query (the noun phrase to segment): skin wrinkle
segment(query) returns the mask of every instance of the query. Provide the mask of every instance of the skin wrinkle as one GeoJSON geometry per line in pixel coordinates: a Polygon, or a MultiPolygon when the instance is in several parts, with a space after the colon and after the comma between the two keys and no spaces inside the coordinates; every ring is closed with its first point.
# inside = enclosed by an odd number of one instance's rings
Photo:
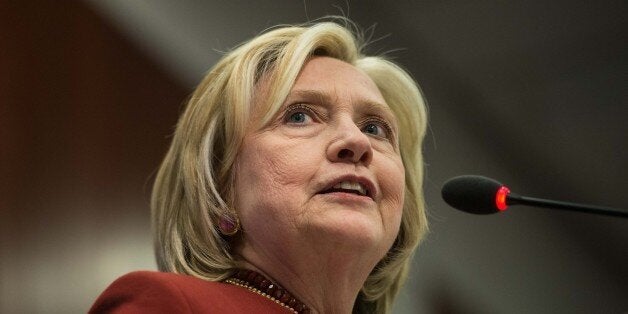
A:
{"type": "MultiPolygon", "coordinates": [[[[397,126],[396,128],[397,122],[395,116],[390,108],[385,103],[385,101],[380,102],[376,102],[366,99],[354,99],[354,94],[348,94],[348,103],[353,104],[359,103],[360,105],[355,108],[352,118],[359,122],[363,117],[367,117],[370,115],[379,115],[386,120],[391,122],[390,123],[392,129],[396,134],[397,126]]],[[[372,81],[371,81],[357,80],[367,88],[378,89],[372,81]]],[[[334,93],[337,98],[339,94],[338,86],[335,86],[334,93]]],[[[372,145],[373,149],[381,149],[381,145],[372,145]]],[[[393,141],[392,145],[394,146],[396,151],[398,151],[396,141],[393,141]]]]}
{"type": "MultiPolygon", "coordinates": [[[[370,272],[391,247],[399,230],[405,189],[404,168],[395,144],[375,136],[363,133],[360,122],[372,115],[382,116],[384,111],[373,103],[386,104],[374,83],[364,73],[341,61],[325,57],[318,57],[307,62],[292,90],[314,90],[328,98],[321,105],[327,116],[324,120],[295,125],[285,122],[283,110],[271,124],[257,131],[247,130],[237,159],[238,171],[235,182],[236,204],[245,235],[235,251],[251,266],[268,275],[317,311],[327,313],[349,312],[364,281],[370,272]],[[343,174],[353,174],[367,178],[375,184],[377,193],[374,198],[337,198],[346,193],[318,194],[330,181],[343,174]],[[338,156],[341,149],[349,149],[358,155],[353,158],[344,159],[338,156]],[[332,76],[334,80],[320,80],[319,75],[332,76]],[[360,158],[364,154],[369,155],[367,159],[360,158]]],[[[258,98],[264,98],[264,82],[260,82],[258,98]]],[[[288,99],[281,108],[291,104],[292,99],[288,99]]],[[[254,112],[253,117],[263,116],[254,112]]]]}
{"type": "Polygon", "coordinates": [[[222,281],[233,274],[234,268],[257,270],[283,286],[317,313],[351,313],[353,302],[358,301],[356,309],[371,308],[378,313],[390,313],[411,266],[413,253],[427,231],[427,219],[423,189],[424,164],[421,146],[427,127],[427,109],[419,87],[409,74],[389,58],[363,55],[361,31],[349,20],[333,18],[329,21],[282,27],[266,32],[235,48],[212,68],[198,85],[178,120],[171,144],[157,172],[151,195],[151,220],[158,270],[184,274],[212,281],[222,281]],[[292,104],[286,109],[289,92],[303,89],[329,94],[331,100],[318,123],[312,123],[303,104],[292,104]],[[366,109],[369,101],[390,107],[399,124],[399,147],[397,151],[380,138],[387,137],[376,110],[366,109]],[[365,182],[369,195],[329,188],[340,181],[365,182]],[[241,231],[231,237],[221,232],[221,219],[239,218],[241,231]],[[298,143],[293,146],[268,146],[278,141],[298,143]],[[288,186],[280,186],[287,173],[293,173],[288,186]],[[280,171],[273,170],[285,164],[293,168],[280,171]],[[244,156],[257,163],[244,162],[244,156]],[[360,288],[364,294],[356,300],[360,288]]]}
{"type": "MultiPolygon", "coordinates": [[[[286,107],[299,103],[310,103],[312,107],[321,108],[324,110],[314,110],[320,119],[325,123],[328,118],[328,110],[341,111],[332,104],[338,103],[338,92],[334,91],[333,96],[323,92],[315,90],[296,90],[290,92],[286,101],[282,108],[284,111],[286,107]]],[[[360,124],[365,121],[374,116],[386,121],[392,132],[393,141],[396,150],[398,150],[398,122],[393,112],[387,105],[365,99],[354,100],[350,98],[348,102],[352,103],[359,102],[360,104],[355,111],[353,119],[360,124]]],[[[282,119],[285,117],[280,114],[278,118],[282,119]]],[[[274,127],[279,126],[275,124],[274,127]]]]}

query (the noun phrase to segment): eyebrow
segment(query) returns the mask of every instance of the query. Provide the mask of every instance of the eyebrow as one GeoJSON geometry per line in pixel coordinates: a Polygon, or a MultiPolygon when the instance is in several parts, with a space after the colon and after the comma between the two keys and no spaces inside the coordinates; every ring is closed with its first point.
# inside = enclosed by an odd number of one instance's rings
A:
{"type": "Polygon", "coordinates": [[[314,99],[322,104],[328,104],[332,103],[332,96],[327,93],[321,91],[315,90],[294,90],[296,91],[291,91],[288,96],[287,99],[297,98],[301,98],[314,99]]]}
{"type": "MultiPolygon", "coordinates": [[[[387,104],[382,104],[382,103],[366,99],[361,99],[357,102],[361,104],[357,111],[358,113],[375,114],[384,115],[382,116],[395,124],[397,124],[396,116],[387,104]]],[[[290,92],[286,100],[294,100],[294,98],[300,98],[313,99],[323,104],[333,104],[332,97],[329,93],[317,90],[296,90],[290,92]]]]}

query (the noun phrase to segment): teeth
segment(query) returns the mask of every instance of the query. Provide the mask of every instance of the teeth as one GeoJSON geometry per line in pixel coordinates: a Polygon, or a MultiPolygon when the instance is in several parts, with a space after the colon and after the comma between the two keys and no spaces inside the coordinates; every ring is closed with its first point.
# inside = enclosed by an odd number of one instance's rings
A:
{"type": "Polygon", "coordinates": [[[334,189],[352,190],[356,191],[361,195],[366,195],[367,193],[366,188],[361,184],[356,182],[344,181],[333,186],[334,189]]]}

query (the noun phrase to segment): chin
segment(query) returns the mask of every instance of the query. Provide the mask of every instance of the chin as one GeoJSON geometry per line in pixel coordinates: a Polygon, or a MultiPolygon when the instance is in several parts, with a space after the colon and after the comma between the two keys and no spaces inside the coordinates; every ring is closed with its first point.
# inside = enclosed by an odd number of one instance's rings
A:
{"type": "Polygon", "coordinates": [[[310,220],[310,225],[314,231],[311,236],[324,240],[330,244],[345,247],[352,250],[356,249],[361,251],[370,250],[382,251],[384,255],[392,244],[398,231],[398,227],[393,230],[386,230],[379,215],[372,215],[363,212],[350,210],[334,211],[315,222],[310,220]]]}

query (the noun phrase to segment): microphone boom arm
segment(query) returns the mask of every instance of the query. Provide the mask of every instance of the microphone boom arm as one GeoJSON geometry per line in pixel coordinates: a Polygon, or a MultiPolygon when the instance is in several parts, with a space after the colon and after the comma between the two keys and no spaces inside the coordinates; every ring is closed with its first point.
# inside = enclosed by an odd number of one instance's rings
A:
{"type": "Polygon", "coordinates": [[[628,211],[620,209],[602,206],[575,203],[552,200],[530,197],[520,195],[513,193],[509,193],[506,197],[506,201],[508,205],[515,205],[517,204],[554,209],[569,210],[611,216],[628,218],[628,211]]]}

